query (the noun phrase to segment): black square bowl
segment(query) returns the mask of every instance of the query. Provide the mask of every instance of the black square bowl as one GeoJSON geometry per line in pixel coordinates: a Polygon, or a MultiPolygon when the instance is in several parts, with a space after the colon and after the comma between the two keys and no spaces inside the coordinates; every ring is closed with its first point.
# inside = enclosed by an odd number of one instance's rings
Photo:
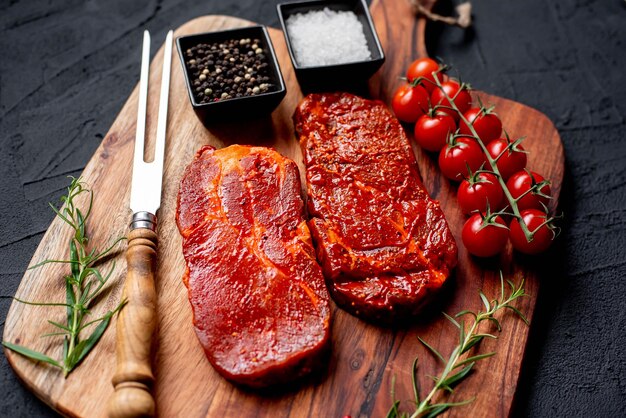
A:
{"type": "Polygon", "coordinates": [[[271,113],[279,104],[286,94],[286,89],[273,46],[265,26],[258,25],[214,32],[210,32],[180,37],[176,41],[178,51],[191,104],[198,118],[207,126],[212,122],[219,120],[224,120],[228,121],[257,118],[271,113]],[[186,50],[201,43],[210,43],[221,42],[242,38],[256,38],[260,40],[260,47],[269,52],[267,58],[270,82],[276,86],[273,90],[255,95],[236,98],[232,98],[206,103],[200,103],[196,100],[193,89],[192,80],[193,74],[187,66],[185,56],[186,50]]]}
{"type": "Polygon", "coordinates": [[[314,91],[340,89],[345,90],[357,87],[368,80],[381,66],[384,62],[385,56],[374,26],[365,0],[311,0],[277,4],[278,15],[286,41],[291,60],[299,83],[303,91],[314,91]],[[333,65],[310,66],[306,67],[298,65],[286,23],[287,19],[294,14],[320,10],[327,8],[334,11],[352,11],[363,26],[364,33],[371,56],[369,60],[333,65]]]}

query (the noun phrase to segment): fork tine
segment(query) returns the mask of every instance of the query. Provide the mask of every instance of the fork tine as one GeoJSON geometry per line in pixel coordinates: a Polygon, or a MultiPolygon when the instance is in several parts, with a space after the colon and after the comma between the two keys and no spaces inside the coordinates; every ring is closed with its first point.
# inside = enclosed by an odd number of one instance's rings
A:
{"type": "Polygon", "coordinates": [[[131,186],[130,206],[133,212],[146,211],[155,215],[160,206],[162,184],[165,142],[171,64],[173,31],[169,31],[166,40],[164,51],[161,86],[154,157],[150,163],[146,162],[144,156],[146,129],[146,120],[149,72],[150,46],[150,38],[149,31],[144,31],[144,38],[139,96],[139,103],[135,150],[133,161],[133,172],[131,186]]]}
{"type": "MultiPolygon", "coordinates": [[[[172,45],[173,31],[170,30],[167,35],[165,43],[164,56],[162,72],[162,76],[158,118],[154,162],[156,166],[155,169],[158,173],[162,173],[164,154],[168,105],[169,88],[170,84],[170,78],[172,55],[172,45]]],[[[158,178],[162,178],[162,176],[158,176],[158,178]]]]}
{"type": "Polygon", "coordinates": [[[144,162],[144,156],[145,135],[146,123],[147,103],[148,89],[149,74],[150,58],[150,34],[146,29],[143,36],[142,62],[141,67],[138,106],[138,111],[136,133],[134,155],[134,167],[137,167],[139,162],[144,162]]]}

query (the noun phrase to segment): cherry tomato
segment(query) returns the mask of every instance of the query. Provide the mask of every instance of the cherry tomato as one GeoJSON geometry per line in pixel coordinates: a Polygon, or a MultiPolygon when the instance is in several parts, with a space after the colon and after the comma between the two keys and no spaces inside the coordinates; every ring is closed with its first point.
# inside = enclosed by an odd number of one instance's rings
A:
{"type": "Polygon", "coordinates": [[[443,174],[449,179],[457,181],[461,181],[464,177],[468,176],[468,165],[471,172],[478,171],[485,161],[484,155],[479,145],[474,139],[468,138],[457,138],[454,145],[448,145],[441,149],[438,160],[439,166],[443,174]]]}
{"type": "Polygon", "coordinates": [[[504,138],[499,138],[486,145],[487,149],[492,158],[497,159],[497,167],[502,177],[505,181],[518,171],[522,171],[526,166],[527,162],[527,157],[523,147],[519,144],[515,146],[519,151],[508,149],[509,143],[508,139],[504,138]]]}
{"type": "MultiPolygon", "coordinates": [[[[442,83],[442,90],[436,87],[432,92],[430,97],[432,106],[439,105],[451,107],[451,105],[449,100],[445,97],[444,92],[452,99],[461,113],[465,113],[470,108],[472,100],[470,95],[467,89],[462,89],[459,83],[454,80],[449,80],[442,83]]],[[[459,120],[459,116],[455,110],[442,108],[440,110],[452,116],[455,120],[459,120]]]]}
{"type": "Polygon", "coordinates": [[[496,210],[501,209],[504,198],[504,193],[498,179],[494,174],[488,173],[479,173],[474,177],[462,181],[459,187],[457,196],[460,207],[464,214],[469,214],[475,211],[485,212],[487,208],[487,201],[489,206],[490,210],[496,210]]]}
{"type": "MultiPolygon", "coordinates": [[[[439,65],[436,61],[430,58],[420,58],[411,63],[407,71],[407,78],[409,82],[413,82],[415,79],[422,78],[421,84],[430,94],[436,87],[435,76],[438,75],[439,65]]],[[[441,76],[437,78],[441,80],[441,76]]]]}
{"type": "Polygon", "coordinates": [[[437,112],[433,115],[429,114],[422,115],[416,122],[414,134],[416,142],[423,148],[428,151],[439,152],[445,146],[449,133],[456,132],[456,124],[453,118],[444,112],[437,112]]]}
{"type": "MultiPolygon", "coordinates": [[[[487,113],[479,108],[471,108],[463,113],[464,118],[470,123],[484,144],[486,144],[499,137],[502,131],[502,124],[498,116],[493,113],[487,113]]],[[[472,135],[471,129],[469,127],[462,119],[459,124],[460,133],[468,135],[472,135]]]]}
{"type": "MultiPolygon", "coordinates": [[[[544,181],[543,177],[537,173],[524,170],[516,173],[507,181],[507,187],[513,198],[517,198],[516,199],[531,189],[533,183],[532,179],[537,183],[544,181]]],[[[517,203],[519,211],[527,209],[543,209],[543,205],[548,205],[549,199],[534,193],[535,192],[530,192],[522,197],[517,203]]],[[[546,184],[539,190],[545,195],[550,196],[551,192],[550,186],[546,184]]]]}
{"type": "Polygon", "coordinates": [[[527,209],[520,213],[523,220],[530,232],[533,232],[533,236],[532,241],[528,242],[517,218],[512,220],[510,229],[511,241],[514,248],[518,251],[527,254],[537,254],[543,252],[549,248],[553,241],[554,237],[553,233],[545,222],[547,217],[546,213],[540,210],[534,209],[527,209]]]}
{"type": "Polygon", "coordinates": [[[504,248],[507,242],[509,234],[504,221],[500,216],[496,216],[489,221],[483,217],[480,213],[475,213],[465,223],[462,230],[462,240],[468,252],[474,256],[483,257],[491,257],[501,252],[504,248]]]}
{"type": "Polygon", "coordinates": [[[396,116],[399,119],[404,122],[413,123],[428,110],[429,106],[428,98],[428,94],[422,86],[413,86],[407,83],[398,88],[395,93],[392,102],[392,108],[396,116]]]}

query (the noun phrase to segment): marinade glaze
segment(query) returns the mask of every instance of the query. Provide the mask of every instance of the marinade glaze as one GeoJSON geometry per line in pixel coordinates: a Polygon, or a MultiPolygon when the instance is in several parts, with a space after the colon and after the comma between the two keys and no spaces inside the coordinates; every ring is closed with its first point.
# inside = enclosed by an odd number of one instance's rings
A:
{"type": "Polygon", "coordinates": [[[400,124],[381,102],[368,100],[346,93],[314,94],[306,96],[298,106],[294,115],[295,129],[304,154],[310,220],[309,225],[316,247],[316,252],[332,296],[341,307],[363,318],[388,320],[413,315],[418,312],[428,295],[441,287],[457,262],[457,247],[438,202],[430,198],[423,186],[410,144],[400,124]]]}
{"type": "Polygon", "coordinates": [[[256,387],[285,382],[308,372],[314,367],[328,344],[330,319],[329,298],[320,268],[316,261],[309,230],[304,218],[304,207],[301,199],[299,174],[295,163],[269,148],[234,145],[218,150],[206,145],[199,151],[182,178],[178,197],[177,224],[183,239],[183,252],[187,267],[184,279],[193,311],[193,321],[197,335],[211,364],[226,378],[242,384],[256,387]]]}

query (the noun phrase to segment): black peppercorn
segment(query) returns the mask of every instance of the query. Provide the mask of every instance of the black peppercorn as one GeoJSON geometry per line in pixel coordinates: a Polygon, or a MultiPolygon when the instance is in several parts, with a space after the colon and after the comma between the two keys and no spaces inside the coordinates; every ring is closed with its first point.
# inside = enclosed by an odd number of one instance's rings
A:
{"type": "Polygon", "coordinates": [[[238,97],[256,95],[275,90],[277,86],[271,82],[271,77],[264,47],[259,39],[242,38],[229,40],[219,43],[201,43],[185,50],[187,70],[193,86],[196,99],[201,103],[206,103],[238,97]]]}

